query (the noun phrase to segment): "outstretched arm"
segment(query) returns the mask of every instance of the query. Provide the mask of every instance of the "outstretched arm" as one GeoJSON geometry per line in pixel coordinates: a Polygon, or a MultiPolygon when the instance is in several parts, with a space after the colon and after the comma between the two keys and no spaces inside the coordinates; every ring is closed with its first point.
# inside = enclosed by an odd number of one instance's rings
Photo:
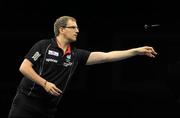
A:
{"type": "Polygon", "coordinates": [[[153,57],[154,58],[156,54],[157,54],[153,48],[153,47],[148,46],[144,46],[144,47],[133,48],[131,49],[120,51],[116,51],[106,52],[108,53],[104,52],[92,52],[89,57],[86,63],[86,65],[90,65],[104,63],[109,62],[118,61],[128,58],[138,55],[145,55],[151,57],[153,57]]]}

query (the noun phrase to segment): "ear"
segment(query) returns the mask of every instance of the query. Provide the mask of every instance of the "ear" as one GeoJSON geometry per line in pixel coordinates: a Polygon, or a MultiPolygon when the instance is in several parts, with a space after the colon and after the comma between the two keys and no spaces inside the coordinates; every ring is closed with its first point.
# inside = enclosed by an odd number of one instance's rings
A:
{"type": "Polygon", "coordinates": [[[60,27],[59,30],[60,33],[63,33],[64,32],[64,28],[62,27],[60,27]]]}

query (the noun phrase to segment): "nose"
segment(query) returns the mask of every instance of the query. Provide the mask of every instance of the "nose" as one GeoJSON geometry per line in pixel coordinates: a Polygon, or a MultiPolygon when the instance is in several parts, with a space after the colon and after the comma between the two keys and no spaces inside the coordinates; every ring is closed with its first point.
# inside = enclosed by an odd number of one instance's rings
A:
{"type": "Polygon", "coordinates": [[[77,34],[79,32],[79,28],[76,28],[75,31],[77,34]]]}

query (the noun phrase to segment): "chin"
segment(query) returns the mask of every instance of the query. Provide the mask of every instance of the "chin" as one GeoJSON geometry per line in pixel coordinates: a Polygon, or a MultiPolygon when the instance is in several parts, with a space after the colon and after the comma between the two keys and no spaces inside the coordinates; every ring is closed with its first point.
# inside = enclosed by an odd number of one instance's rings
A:
{"type": "Polygon", "coordinates": [[[75,39],[70,39],[70,42],[75,42],[77,40],[75,39]]]}

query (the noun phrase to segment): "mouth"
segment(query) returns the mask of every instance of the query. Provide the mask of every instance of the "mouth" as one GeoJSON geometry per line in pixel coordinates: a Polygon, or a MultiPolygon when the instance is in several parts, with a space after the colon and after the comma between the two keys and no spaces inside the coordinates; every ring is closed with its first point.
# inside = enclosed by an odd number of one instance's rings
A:
{"type": "Polygon", "coordinates": [[[77,37],[77,34],[74,34],[74,37],[77,37]]]}

